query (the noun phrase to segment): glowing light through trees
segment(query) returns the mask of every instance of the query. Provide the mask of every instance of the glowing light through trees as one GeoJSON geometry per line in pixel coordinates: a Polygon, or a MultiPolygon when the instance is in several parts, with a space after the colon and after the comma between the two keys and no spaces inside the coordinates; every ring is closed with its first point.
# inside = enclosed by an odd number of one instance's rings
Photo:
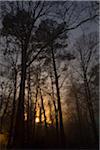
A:
{"type": "Polygon", "coordinates": [[[39,123],[39,119],[40,118],[36,117],[35,122],[38,123],[39,123]]]}
{"type": "Polygon", "coordinates": [[[24,120],[27,121],[27,113],[25,113],[24,116],[24,120]]]}

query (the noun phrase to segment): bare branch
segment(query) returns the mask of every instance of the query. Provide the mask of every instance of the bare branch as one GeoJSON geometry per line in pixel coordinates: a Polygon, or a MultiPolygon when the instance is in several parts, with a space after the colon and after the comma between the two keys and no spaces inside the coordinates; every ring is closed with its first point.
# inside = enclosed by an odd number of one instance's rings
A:
{"type": "Polygon", "coordinates": [[[91,21],[97,17],[98,17],[98,15],[94,15],[94,16],[88,18],[81,21],[76,25],[72,27],[65,29],[65,31],[72,30],[76,29],[77,28],[83,24],[89,21],[91,21]]]}

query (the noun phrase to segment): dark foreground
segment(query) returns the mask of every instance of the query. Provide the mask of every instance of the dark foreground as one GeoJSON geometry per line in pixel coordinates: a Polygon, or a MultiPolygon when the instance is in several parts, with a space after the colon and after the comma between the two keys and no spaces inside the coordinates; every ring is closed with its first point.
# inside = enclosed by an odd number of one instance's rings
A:
{"type": "MultiPolygon", "coordinates": [[[[89,139],[91,138],[86,139],[88,138],[83,139],[83,141],[79,138],[77,132],[76,132],[75,136],[74,133],[72,138],[72,135],[65,136],[65,146],[64,144],[60,138],[58,138],[56,130],[53,126],[48,127],[47,130],[43,127],[41,128],[37,125],[35,129],[35,132],[33,137],[31,132],[30,134],[29,132],[29,135],[26,131],[24,137],[24,143],[20,148],[20,146],[18,147],[14,145],[7,146],[7,149],[73,149],[78,150],[79,148],[79,150],[83,149],[98,150],[99,148],[99,144],[91,140],[89,139]]],[[[0,133],[0,149],[3,150],[5,149],[7,143],[7,139],[5,138],[4,140],[3,136],[3,132],[1,135],[0,133]]],[[[85,132],[84,134],[86,134],[85,132]]]]}

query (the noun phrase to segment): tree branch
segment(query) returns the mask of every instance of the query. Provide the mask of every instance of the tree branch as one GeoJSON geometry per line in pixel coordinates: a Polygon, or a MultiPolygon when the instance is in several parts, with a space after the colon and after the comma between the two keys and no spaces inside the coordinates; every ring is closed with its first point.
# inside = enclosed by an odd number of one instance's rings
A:
{"type": "Polygon", "coordinates": [[[93,16],[83,20],[76,25],[70,28],[65,29],[65,31],[72,30],[78,28],[80,25],[92,20],[96,18],[97,17],[99,16],[97,15],[95,15],[93,16]]]}

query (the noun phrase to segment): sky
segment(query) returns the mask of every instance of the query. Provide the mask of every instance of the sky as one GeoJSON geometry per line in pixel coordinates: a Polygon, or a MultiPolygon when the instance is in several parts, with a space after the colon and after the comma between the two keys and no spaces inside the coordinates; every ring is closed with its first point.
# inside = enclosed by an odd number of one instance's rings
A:
{"type": "MultiPolygon", "coordinates": [[[[98,23],[94,22],[87,22],[85,23],[79,27],[73,30],[68,32],[68,47],[65,49],[70,50],[73,45],[78,37],[81,35],[82,35],[83,31],[87,34],[90,32],[95,32],[95,31],[99,32],[99,27],[98,23]]],[[[89,2],[89,1],[86,2],[80,1],[76,3],[80,5],[80,7],[78,6],[80,9],[82,4],[83,5],[85,6],[82,8],[86,7],[89,2]]],[[[80,16],[84,17],[82,18],[86,17],[87,13],[83,10],[82,14],[78,16],[82,17],[80,16]]],[[[0,63],[2,63],[2,56],[0,51],[0,63]]],[[[77,10],[76,8],[76,14],[81,10],[77,10]]],[[[2,27],[1,24],[1,19],[0,20],[0,27],[2,27]]],[[[53,11],[56,11],[54,9],[53,7],[53,11]]],[[[61,11],[63,12],[62,8],[61,11]]],[[[70,3],[71,2],[67,3],[70,4],[70,3]]],[[[1,39],[0,41],[2,42],[1,39]]],[[[1,8],[0,10],[1,12],[1,8]]],[[[57,2],[58,4],[58,1],[57,2]]],[[[74,25],[74,22],[73,23],[74,25]]],[[[0,17],[1,18],[1,16],[0,17]]]]}

